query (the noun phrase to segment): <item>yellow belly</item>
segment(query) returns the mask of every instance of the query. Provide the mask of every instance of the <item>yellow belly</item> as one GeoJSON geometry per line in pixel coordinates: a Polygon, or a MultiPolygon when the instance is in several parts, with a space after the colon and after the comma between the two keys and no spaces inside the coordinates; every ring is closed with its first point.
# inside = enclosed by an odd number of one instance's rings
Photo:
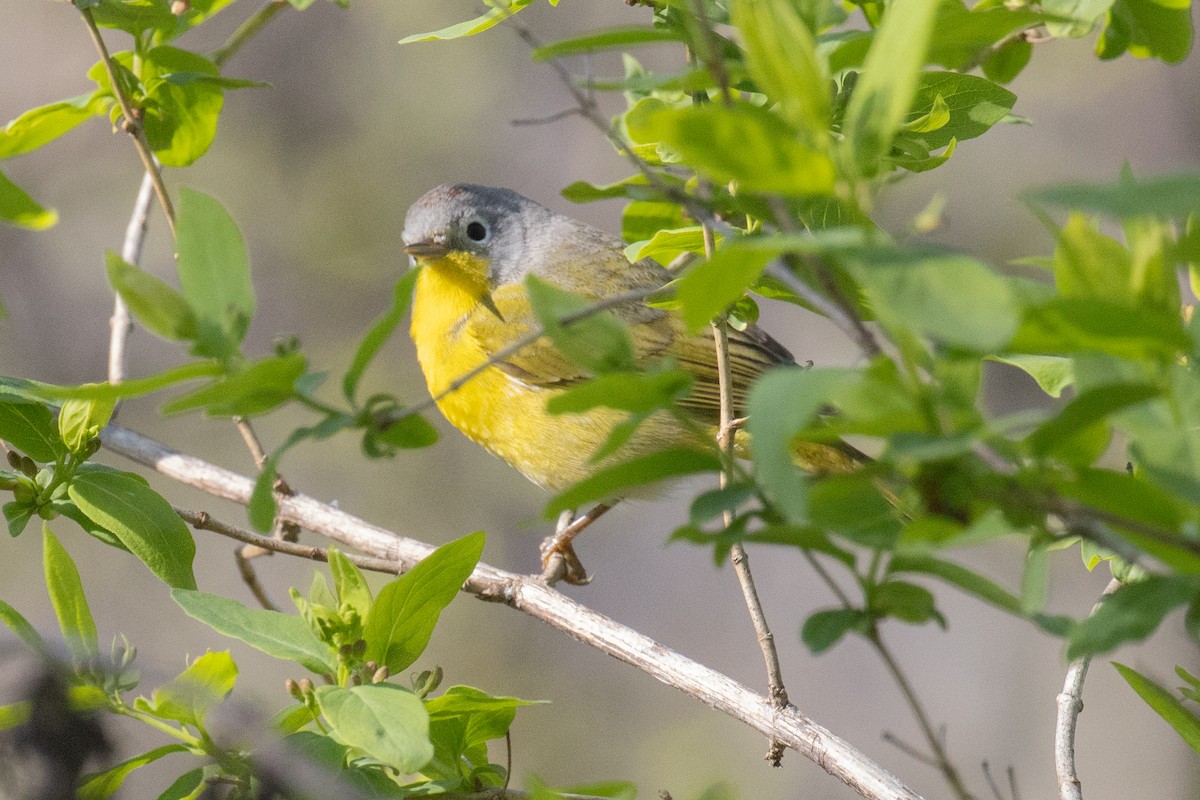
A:
{"type": "MultiPolygon", "coordinates": [[[[599,407],[582,414],[548,415],[545,402],[562,391],[524,384],[497,367],[490,367],[437,402],[443,415],[467,436],[510,464],[532,481],[551,490],[562,490],[597,470],[589,460],[619,422],[625,421],[625,413],[599,407]]],[[[415,289],[411,332],[430,393],[437,398],[458,379],[487,360],[490,354],[483,352],[464,330],[464,318],[479,305],[479,295],[458,269],[434,262],[423,267],[415,289]]],[[[696,440],[670,415],[663,412],[646,421],[619,455],[623,459],[696,440]]]]}

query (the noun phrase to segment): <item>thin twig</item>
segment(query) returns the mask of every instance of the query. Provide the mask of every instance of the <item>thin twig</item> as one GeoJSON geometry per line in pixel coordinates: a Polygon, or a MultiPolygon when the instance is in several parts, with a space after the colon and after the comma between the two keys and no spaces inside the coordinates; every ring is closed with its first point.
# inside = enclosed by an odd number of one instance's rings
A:
{"type": "MultiPolygon", "coordinates": [[[[1078,717],[1083,709],[1082,691],[1091,657],[1085,656],[1077,659],[1070,664],[1067,671],[1062,692],[1056,696],[1057,712],[1054,752],[1056,771],[1059,783],[1059,795],[1062,800],[1082,800],[1082,790],[1075,763],[1074,746],[1078,717]]],[[[1116,591],[1123,584],[1114,577],[1106,587],[1099,601],[1095,604],[1090,613],[1095,614],[1106,597],[1116,591]]]]}
{"type": "MultiPolygon", "coordinates": [[[[774,707],[781,710],[788,706],[788,696],[783,680],[779,656],[755,584],[748,555],[742,543],[736,541],[731,548],[731,561],[747,607],[766,666],[768,683],[768,694],[774,707]]],[[[728,323],[722,316],[712,324],[715,347],[719,397],[719,421],[717,439],[722,455],[722,470],[720,476],[720,485],[723,489],[729,485],[733,471],[735,438],[732,382],[730,377],[728,323]]],[[[765,759],[774,766],[780,766],[785,745],[778,740],[771,738],[765,759]]],[[[715,236],[711,227],[705,223],[702,227],[706,257],[711,258],[715,250],[715,236]]],[[[733,512],[727,509],[723,514],[724,527],[728,528],[733,522],[733,512]]]]}
{"type": "Polygon", "coordinates": [[[882,739],[903,752],[915,760],[919,762],[935,768],[940,768],[937,759],[919,750],[902,739],[895,734],[889,731],[885,731],[882,735],[882,739]]]}
{"type": "Polygon", "coordinates": [[[218,67],[222,66],[234,55],[269,22],[279,13],[289,6],[288,0],[270,0],[263,7],[239,26],[230,36],[224,44],[210,53],[209,57],[218,67]]]}
{"type": "MultiPolygon", "coordinates": [[[[870,800],[919,800],[919,796],[877,763],[789,705],[781,711],[769,700],[732,679],[667,648],[635,630],[622,625],[570,599],[533,577],[519,576],[481,563],[466,583],[465,590],[533,616],[600,651],[617,658],[794,749],[870,800]]],[[[434,550],[431,545],[382,529],[300,493],[280,499],[280,517],[388,563],[407,569],[434,550]]],[[[176,481],[241,504],[249,503],[255,481],[174,450],[114,423],[101,434],[106,448],[147,466],[176,481]]],[[[300,545],[272,543],[279,553],[300,545]]]]}
{"type": "Polygon", "coordinates": [[[122,128],[131,135],[146,172],[150,177],[156,194],[165,214],[172,236],[175,234],[175,214],[173,205],[162,178],[161,172],[150,147],[138,114],[135,110],[116,71],[112,59],[96,24],[90,8],[79,8],[80,12],[87,26],[94,44],[100,56],[111,85],[114,95],[123,115],[122,128]]]}
{"type": "Polygon", "coordinates": [[[935,731],[919,698],[890,650],[882,640],[878,631],[873,629],[867,636],[900,689],[914,716],[929,747],[938,768],[943,774],[955,795],[962,800],[973,800],[973,796],[967,789],[954,765],[949,759],[941,739],[935,731]]]}
{"type": "MultiPolygon", "coordinates": [[[[109,383],[116,384],[121,383],[127,375],[127,343],[132,324],[129,312],[120,294],[114,291],[114,309],[109,321],[110,332],[107,375],[109,383]]],[[[141,184],[127,228],[122,250],[122,258],[130,264],[137,265],[140,261],[148,225],[149,208],[153,197],[153,178],[148,172],[143,175],[141,184]]]]}

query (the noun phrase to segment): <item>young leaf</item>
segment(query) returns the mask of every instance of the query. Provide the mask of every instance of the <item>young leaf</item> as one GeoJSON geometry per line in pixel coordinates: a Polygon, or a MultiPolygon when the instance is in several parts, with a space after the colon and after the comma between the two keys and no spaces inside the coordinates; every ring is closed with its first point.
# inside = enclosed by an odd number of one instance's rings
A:
{"type": "Polygon", "coordinates": [[[105,113],[112,100],[92,94],[88,94],[31,109],[10,121],[0,133],[0,159],[6,159],[26,153],[38,148],[69,131],[89,118],[105,113]]]}
{"type": "Polygon", "coordinates": [[[203,768],[198,768],[189,771],[180,776],[162,793],[158,796],[157,800],[199,800],[210,787],[203,768]]]}
{"type": "Polygon", "coordinates": [[[0,599],[0,621],[8,627],[19,639],[39,654],[44,654],[48,652],[46,645],[43,639],[26,619],[9,604],[0,599]]]}
{"type": "Polygon", "coordinates": [[[687,394],[692,385],[692,377],[687,373],[677,369],[658,372],[634,373],[610,373],[598,376],[577,386],[570,387],[561,394],[553,396],[547,403],[546,407],[549,414],[582,413],[597,407],[604,407],[644,414],[668,407],[687,394]]]}
{"type": "Polygon", "coordinates": [[[809,490],[806,478],[795,465],[792,441],[798,432],[808,427],[818,412],[828,404],[830,397],[863,380],[863,373],[858,369],[779,369],[768,373],[752,388],[748,405],[749,427],[754,445],[754,464],[756,480],[789,521],[797,525],[805,525],[810,521],[809,490]]]}
{"type": "Polygon", "coordinates": [[[991,360],[1010,365],[1023,371],[1035,380],[1040,388],[1048,395],[1055,398],[1061,397],[1063,390],[1075,383],[1074,362],[1071,358],[1056,356],[1020,355],[1019,354],[1001,356],[986,356],[987,360],[991,360]]]}
{"type": "Polygon", "coordinates": [[[723,312],[743,295],[749,286],[758,279],[772,257],[771,253],[741,247],[731,246],[719,250],[708,260],[687,271],[676,286],[676,297],[682,306],[684,319],[693,331],[697,331],[723,312]]]}
{"type": "Polygon", "coordinates": [[[683,37],[681,30],[667,27],[627,26],[590,32],[586,34],[539,47],[532,51],[531,57],[534,62],[546,61],[567,56],[600,51],[625,48],[644,44],[681,41],[683,37]]]}
{"type": "Polygon", "coordinates": [[[45,578],[51,601],[64,639],[77,661],[87,661],[98,657],[98,637],[96,627],[85,596],[79,574],[74,562],[47,525],[43,523],[43,559],[45,578]]]}
{"type": "Polygon", "coordinates": [[[177,74],[197,74],[214,77],[219,76],[219,69],[213,62],[197,54],[167,45],[161,45],[148,50],[142,57],[142,76],[146,91],[146,113],[143,120],[146,137],[156,156],[166,166],[181,167],[191,165],[207,151],[215,136],[218,118],[223,106],[223,86],[215,82],[198,80],[180,81],[170,79],[177,74]]]}
{"type": "Polygon", "coordinates": [[[889,6],[877,31],[848,104],[842,129],[858,172],[866,178],[878,173],[896,132],[912,106],[921,69],[925,61],[938,4],[935,0],[897,0],[889,6]]]}
{"type": "Polygon", "coordinates": [[[45,208],[35,201],[28,193],[0,172],[0,220],[32,230],[45,230],[58,222],[58,214],[55,210],[45,208]]]}
{"type": "Polygon", "coordinates": [[[1024,317],[1009,346],[1012,352],[1063,356],[1067,354],[1098,352],[1132,360],[1155,359],[1169,360],[1190,349],[1191,342],[1179,319],[1179,315],[1098,300],[1063,297],[1056,298],[1025,309],[1024,317]]]}
{"type": "Polygon", "coordinates": [[[332,547],[328,551],[328,564],[334,583],[338,602],[354,609],[364,621],[368,617],[372,602],[371,591],[361,571],[336,548],[332,547]]]}
{"type": "Polygon", "coordinates": [[[433,746],[429,738],[429,716],[421,700],[414,693],[393,684],[380,683],[353,687],[321,686],[316,691],[316,699],[327,722],[340,741],[361,750],[369,756],[403,773],[416,772],[433,758],[433,746]]]}
{"type": "Polygon", "coordinates": [[[385,665],[394,674],[410,666],[425,649],[441,612],[457,594],[476,566],[483,549],[485,538],[483,532],[476,532],[437,548],[410,570],[383,587],[379,592],[366,620],[364,636],[368,646],[364,658],[385,665]]]}
{"type": "Polygon", "coordinates": [[[198,327],[197,354],[219,358],[227,357],[237,350],[248,329],[255,307],[253,288],[250,281],[249,263],[243,238],[235,223],[222,206],[214,198],[185,188],[181,189],[177,226],[178,265],[182,292],[196,314],[198,327]]]}
{"type": "Polygon", "coordinates": [[[924,623],[930,619],[936,619],[943,628],[946,624],[936,609],[933,595],[927,588],[903,581],[889,580],[873,588],[870,597],[871,612],[884,616],[887,616],[914,624],[924,623]]]}
{"type": "Polygon", "coordinates": [[[761,2],[754,0],[737,0],[731,7],[732,22],[745,43],[747,66],[758,87],[778,104],[782,115],[793,127],[802,132],[810,143],[822,148],[827,139],[831,113],[829,79],[817,54],[814,33],[802,17],[797,4],[780,0],[761,2]]]}
{"type": "Polygon", "coordinates": [[[342,385],[344,395],[350,402],[354,402],[359,382],[366,369],[403,318],[412,300],[413,290],[419,270],[413,269],[403,275],[394,288],[391,308],[375,322],[359,344],[351,364],[343,379],[342,385]]]}
{"type": "Polygon", "coordinates": [[[6,394],[0,394],[0,438],[38,462],[52,462],[68,451],[58,435],[53,414],[42,404],[18,399],[6,394]]]}
{"type": "Polygon", "coordinates": [[[250,609],[231,599],[194,590],[174,589],[170,595],[186,614],[208,625],[222,634],[236,638],[274,657],[295,662],[316,674],[332,673],[336,671],[336,657],[330,646],[316,638],[307,624],[299,617],[261,609],[250,609]]]}
{"type": "Polygon", "coordinates": [[[1026,442],[1035,455],[1044,456],[1063,447],[1071,439],[1092,426],[1102,422],[1122,409],[1149,401],[1161,395],[1161,388],[1153,384],[1133,383],[1129,384],[1111,384],[1087,391],[1074,398],[1055,416],[1038,427],[1027,437],[1026,442]]]}
{"type": "Polygon", "coordinates": [[[194,340],[197,335],[197,320],[192,308],[180,293],[158,278],[139,269],[111,251],[106,251],[106,267],[109,283],[122,298],[136,319],[149,331],[169,340],[194,340]]]}
{"type": "Polygon", "coordinates": [[[1027,202],[1104,214],[1122,219],[1149,216],[1184,219],[1190,214],[1200,212],[1200,173],[1170,175],[1137,180],[1122,178],[1114,183],[1079,183],[1061,184],[1027,192],[1021,195],[1027,202]]]}
{"type": "Polygon", "coordinates": [[[616,317],[606,311],[584,316],[578,315],[591,305],[587,300],[543,281],[531,274],[526,280],[525,284],[533,311],[546,334],[560,351],[578,365],[596,372],[635,369],[634,348],[628,329],[616,317]],[[569,319],[569,324],[563,324],[563,318],[569,319]]]}
{"type": "Polygon", "coordinates": [[[98,773],[85,777],[77,792],[77,800],[106,800],[116,794],[126,779],[134,770],[153,762],[169,754],[180,752],[186,752],[187,748],[180,744],[166,744],[129,759],[98,773]]]}
{"type": "Polygon", "coordinates": [[[1190,51],[1194,35],[1189,4],[1176,4],[1151,0],[1116,0],[1106,15],[1105,24],[1096,43],[1096,53],[1103,60],[1113,59],[1127,51],[1138,58],[1157,58],[1168,63],[1182,62],[1190,51]]]}
{"type": "Polygon", "coordinates": [[[1200,718],[1164,687],[1125,665],[1112,662],[1119,673],[1148,705],[1173,728],[1184,741],[1196,752],[1200,754],[1200,718]]]}
{"type": "Polygon", "coordinates": [[[115,406],[115,400],[68,400],[63,403],[58,416],[59,435],[69,451],[78,456],[87,456],[87,448],[109,422],[115,406]]]}
{"type": "Polygon", "coordinates": [[[924,72],[920,74],[912,105],[906,118],[910,122],[930,114],[940,101],[947,116],[944,124],[919,132],[916,138],[930,151],[982,135],[1008,115],[1016,100],[1016,95],[985,78],[954,72],[924,72]]]}
{"type": "Polygon", "coordinates": [[[181,673],[168,683],[154,690],[149,701],[142,698],[137,698],[136,707],[162,719],[177,721],[198,728],[202,728],[205,718],[210,710],[225,699],[234,687],[238,670],[228,651],[209,651],[196,659],[181,673]]]}
{"type": "Polygon", "coordinates": [[[1168,612],[1191,601],[1197,594],[1198,586],[1194,578],[1174,576],[1151,576],[1142,581],[1123,585],[1104,600],[1096,612],[1076,625],[1070,634],[1067,656],[1069,660],[1106,652],[1127,641],[1140,641],[1148,637],[1159,625],[1168,612]]]}
{"type": "Polygon", "coordinates": [[[512,0],[502,6],[498,5],[491,8],[479,17],[432,32],[411,35],[404,38],[398,43],[403,44],[426,41],[455,39],[477,34],[489,29],[531,4],[535,0],[512,0]]]}
{"type": "Polygon", "coordinates": [[[666,479],[705,472],[715,472],[720,470],[720,460],[711,453],[690,448],[673,448],[641,456],[601,469],[553,498],[544,511],[545,518],[552,519],[565,510],[579,508],[593,501],[605,502],[618,498],[627,490],[634,487],[657,483],[666,479]]]}
{"type": "Polygon", "coordinates": [[[831,195],[834,191],[835,175],[833,164],[825,154],[803,143],[787,123],[771,112],[748,103],[738,103],[729,107],[713,104],[678,108],[662,107],[647,115],[645,130],[638,135],[642,138],[666,144],[698,172],[718,182],[737,181],[742,191],[793,196],[831,195]]]}
{"type": "Polygon", "coordinates": [[[196,546],[187,527],[164,498],[147,486],[143,480],[129,473],[117,472],[87,472],[76,476],[68,490],[70,498],[88,517],[113,534],[157,576],[172,587],[195,589],[196,584],[192,569],[196,546]]]}
{"type": "Polygon", "coordinates": [[[845,608],[818,611],[810,616],[805,622],[801,631],[801,639],[813,654],[819,654],[831,648],[847,633],[853,631],[865,632],[870,622],[870,616],[858,609],[845,608]]]}
{"type": "Polygon", "coordinates": [[[265,413],[287,402],[296,396],[296,382],[305,373],[306,359],[302,353],[295,352],[287,355],[264,358],[227,377],[170,401],[162,409],[164,414],[173,414],[202,407],[208,416],[247,416],[265,413]]]}

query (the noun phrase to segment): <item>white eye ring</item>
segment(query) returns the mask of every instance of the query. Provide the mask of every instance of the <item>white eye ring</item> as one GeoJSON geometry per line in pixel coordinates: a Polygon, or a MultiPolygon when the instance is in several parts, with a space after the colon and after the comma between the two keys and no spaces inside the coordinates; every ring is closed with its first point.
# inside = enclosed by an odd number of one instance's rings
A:
{"type": "Polygon", "coordinates": [[[491,227],[485,220],[477,216],[470,219],[464,227],[464,231],[468,239],[476,243],[483,244],[490,240],[492,234],[491,227]]]}

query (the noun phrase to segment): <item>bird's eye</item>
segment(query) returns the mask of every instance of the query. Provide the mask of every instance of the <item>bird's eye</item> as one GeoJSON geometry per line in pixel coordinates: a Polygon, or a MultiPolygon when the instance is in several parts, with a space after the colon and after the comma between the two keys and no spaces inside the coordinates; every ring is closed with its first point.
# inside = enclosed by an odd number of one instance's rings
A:
{"type": "Polygon", "coordinates": [[[472,241],[479,242],[484,242],[490,237],[490,230],[487,224],[480,220],[476,219],[469,222],[465,228],[466,234],[472,241]]]}

